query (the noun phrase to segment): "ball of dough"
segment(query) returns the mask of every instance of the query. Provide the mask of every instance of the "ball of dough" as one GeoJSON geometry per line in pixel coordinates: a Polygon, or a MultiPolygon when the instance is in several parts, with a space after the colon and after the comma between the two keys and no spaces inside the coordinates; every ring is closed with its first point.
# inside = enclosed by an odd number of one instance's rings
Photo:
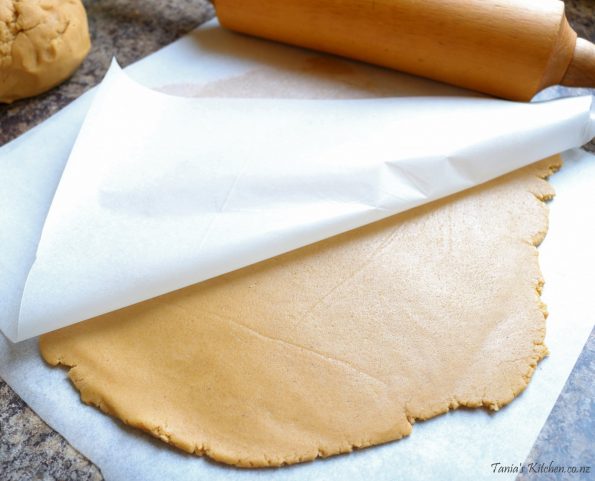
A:
{"type": "Polygon", "coordinates": [[[48,90],[69,77],[80,64],[90,49],[90,41],[86,13],[80,0],[0,0],[0,102],[11,102],[18,99],[39,94],[48,90]]]}

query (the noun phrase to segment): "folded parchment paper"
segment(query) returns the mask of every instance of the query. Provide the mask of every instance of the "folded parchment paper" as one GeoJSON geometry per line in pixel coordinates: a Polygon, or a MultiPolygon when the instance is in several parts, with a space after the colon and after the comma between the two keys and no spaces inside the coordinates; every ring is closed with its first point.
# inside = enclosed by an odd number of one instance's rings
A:
{"type": "MultiPolygon", "coordinates": [[[[458,411],[415,426],[415,436],[401,441],[322,461],[276,470],[247,471],[234,469],[180,453],[146,437],[83,405],[61,370],[48,368],[40,359],[35,339],[14,345],[0,335],[0,374],[34,410],[100,467],[107,480],[152,479],[311,479],[494,479],[513,479],[515,475],[493,475],[490,463],[519,463],[525,458],[561,388],[593,324],[590,283],[595,257],[590,240],[595,234],[594,212],[591,208],[595,163],[590,155],[580,151],[566,153],[567,166],[552,179],[559,196],[552,205],[550,231],[540,251],[542,269],[547,282],[544,297],[550,312],[546,342],[552,355],[540,364],[527,390],[513,403],[494,416],[480,410],[458,411]]],[[[0,150],[0,242],[12,255],[2,260],[0,270],[2,313],[15,307],[6,300],[21,295],[28,267],[19,286],[11,280],[16,267],[33,262],[42,228],[67,159],[93,95],[85,95],[62,112],[0,150]],[[11,195],[17,191],[21,193],[17,200],[11,195]]],[[[300,68],[315,54],[226,33],[212,23],[126,70],[129,75],[143,84],[155,87],[177,84],[191,92],[194,86],[245,76],[264,70],[269,78],[276,72],[282,80],[300,68]]],[[[355,75],[378,82],[393,97],[439,96],[462,97],[470,94],[438,84],[361,65],[348,63],[355,75]]],[[[579,118],[587,119],[587,101],[579,107],[579,118]]],[[[586,121],[582,129],[573,130],[576,140],[586,134],[586,121]]],[[[372,202],[365,202],[364,211],[378,206],[372,202]]],[[[573,100],[568,105],[578,105],[583,100],[573,100]]],[[[438,132],[426,132],[429,139],[438,132]]]]}
{"type": "Polygon", "coordinates": [[[0,324],[12,341],[18,341],[208,279],[473,186],[553,154],[587,143],[595,135],[590,96],[530,104],[459,95],[436,96],[436,85],[428,82],[426,96],[339,100],[303,99],[183,98],[151,90],[131,80],[113,63],[93,100],[61,176],[39,238],[17,228],[33,216],[23,210],[22,201],[30,195],[30,183],[13,183],[13,170],[28,168],[15,154],[0,161],[5,169],[3,189],[8,198],[0,224],[11,245],[20,251],[25,246],[35,256],[16,262],[20,255],[9,248],[0,252],[0,261],[8,268],[2,280],[1,296],[9,301],[0,324]]]}

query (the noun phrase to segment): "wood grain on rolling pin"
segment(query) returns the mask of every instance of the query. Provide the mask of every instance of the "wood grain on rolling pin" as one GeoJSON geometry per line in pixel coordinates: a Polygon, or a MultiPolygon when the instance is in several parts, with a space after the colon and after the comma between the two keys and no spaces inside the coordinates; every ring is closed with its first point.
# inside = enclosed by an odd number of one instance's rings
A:
{"type": "Polygon", "coordinates": [[[544,87],[561,82],[571,62],[577,36],[564,17],[564,3],[555,0],[408,0],[214,0],[221,25],[236,31],[353,58],[515,100],[527,100],[544,87]]]}

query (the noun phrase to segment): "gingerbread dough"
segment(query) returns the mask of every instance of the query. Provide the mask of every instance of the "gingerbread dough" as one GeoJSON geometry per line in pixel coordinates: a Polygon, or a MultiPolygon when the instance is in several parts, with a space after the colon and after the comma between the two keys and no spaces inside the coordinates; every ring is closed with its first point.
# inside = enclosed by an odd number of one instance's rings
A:
{"type": "Polygon", "coordinates": [[[81,63],[90,49],[90,39],[85,8],[80,0],[0,0],[0,102],[9,103],[18,99],[39,94],[48,90],[68,78],[81,63]]]}
{"type": "Polygon", "coordinates": [[[413,421],[430,418],[461,406],[497,409],[508,403],[525,388],[538,362],[544,356],[545,310],[538,297],[542,283],[535,246],[543,239],[547,226],[547,209],[542,201],[554,193],[544,178],[561,163],[557,156],[452,197],[202,283],[42,336],[40,346],[42,354],[49,364],[70,366],[69,376],[81,394],[82,400],[183,450],[239,466],[272,466],[295,463],[398,439],[411,433],[413,421]]]}

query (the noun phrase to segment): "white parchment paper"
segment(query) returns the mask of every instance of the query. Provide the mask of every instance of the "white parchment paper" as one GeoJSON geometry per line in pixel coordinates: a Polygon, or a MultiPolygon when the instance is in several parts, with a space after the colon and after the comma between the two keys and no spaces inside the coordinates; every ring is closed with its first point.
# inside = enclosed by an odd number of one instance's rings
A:
{"type": "MultiPolygon", "coordinates": [[[[61,370],[47,368],[39,358],[36,338],[14,345],[0,335],[0,374],[34,410],[100,467],[107,480],[152,479],[231,479],[242,478],[301,479],[493,479],[490,463],[519,463],[524,459],[544,422],[593,324],[594,316],[590,301],[590,277],[595,260],[589,241],[595,235],[592,197],[595,166],[592,156],[577,150],[565,154],[567,166],[552,179],[559,196],[552,204],[550,232],[540,251],[542,269],[547,283],[544,298],[549,308],[547,343],[552,355],[540,364],[528,389],[508,407],[493,416],[482,411],[459,411],[416,425],[411,438],[347,455],[298,466],[272,470],[238,470],[182,454],[121,425],[93,409],[83,406],[61,370]]],[[[19,313],[20,299],[29,270],[35,260],[44,224],[65,165],[93,95],[89,93],[51,119],[0,150],[0,240],[7,255],[0,257],[0,298],[3,332],[19,337],[18,330],[12,322],[19,313]]],[[[222,79],[235,78],[265,67],[290,72],[314,54],[226,33],[212,23],[128,69],[127,73],[141,83],[154,87],[174,84],[205,85],[222,79]]],[[[460,99],[484,101],[462,91],[426,81],[351,63],[352,68],[389,85],[393,97],[449,96],[448,102],[460,99]]],[[[588,135],[588,105],[585,99],[556,103],[565,106],[562,124],[571,125],[573,142],[588,135]],[[582,119],[583,128],[577,128],[577,118],[582,119]]],[[[365,197],[361,211],[375,212],[380,203],[365,197]]],[[[543,148],[538,131],[528,136],[536,147],[543,148]]],[[[547,136],[562,142],[556,135],[560,123],[547,136]]],[[[528,137],[515,137],[518,149],[528,137]]],[[[477,127],[481,133],[489,136],[490,130],[477,127]]],[[[491,138],[492,145],[497,147],[501,139],[491,138]]],[[[510,476],[498,475],[498,479],[514,479],[510,476]]],[[[427,134],[440,136],[438,129],[427,134]]],[[[538,149],[540,158],[548,153],[538,149]]],[[[82,176],[81,185],[90,180],[82,176]]]]}
{"type": "MultiPolygon", "coordinates": [[[[440,85],[428,83],[426,96],[353,99],[184,98],[157,92],[134,82],[113,63],[92,102],[61,176],[35,249],[34,260],[16,265],[12,275],[2,281],[8,285],[8,309],[2,313],[6,335],[18,341],[193,284],[383,218],[473,186],[540,159],[588,142],[595,134],[590,96],[529,104],[463,95],[435,96],[440,85]]],[[[16,214],[3,228],[16,246],[38,240],[10,227],[24,216],[20,201],[29,195],[30,186],[14,184],[10,193],[16,214]]],[[[9,250],[0,253],[4,264],[10,263],[14,254],[9,250]]],[[[13,155],[6,161],[9,172],[19,158],[13,155]]],[[[12,172],[4,178],[11,183],[12,172]]]]}

